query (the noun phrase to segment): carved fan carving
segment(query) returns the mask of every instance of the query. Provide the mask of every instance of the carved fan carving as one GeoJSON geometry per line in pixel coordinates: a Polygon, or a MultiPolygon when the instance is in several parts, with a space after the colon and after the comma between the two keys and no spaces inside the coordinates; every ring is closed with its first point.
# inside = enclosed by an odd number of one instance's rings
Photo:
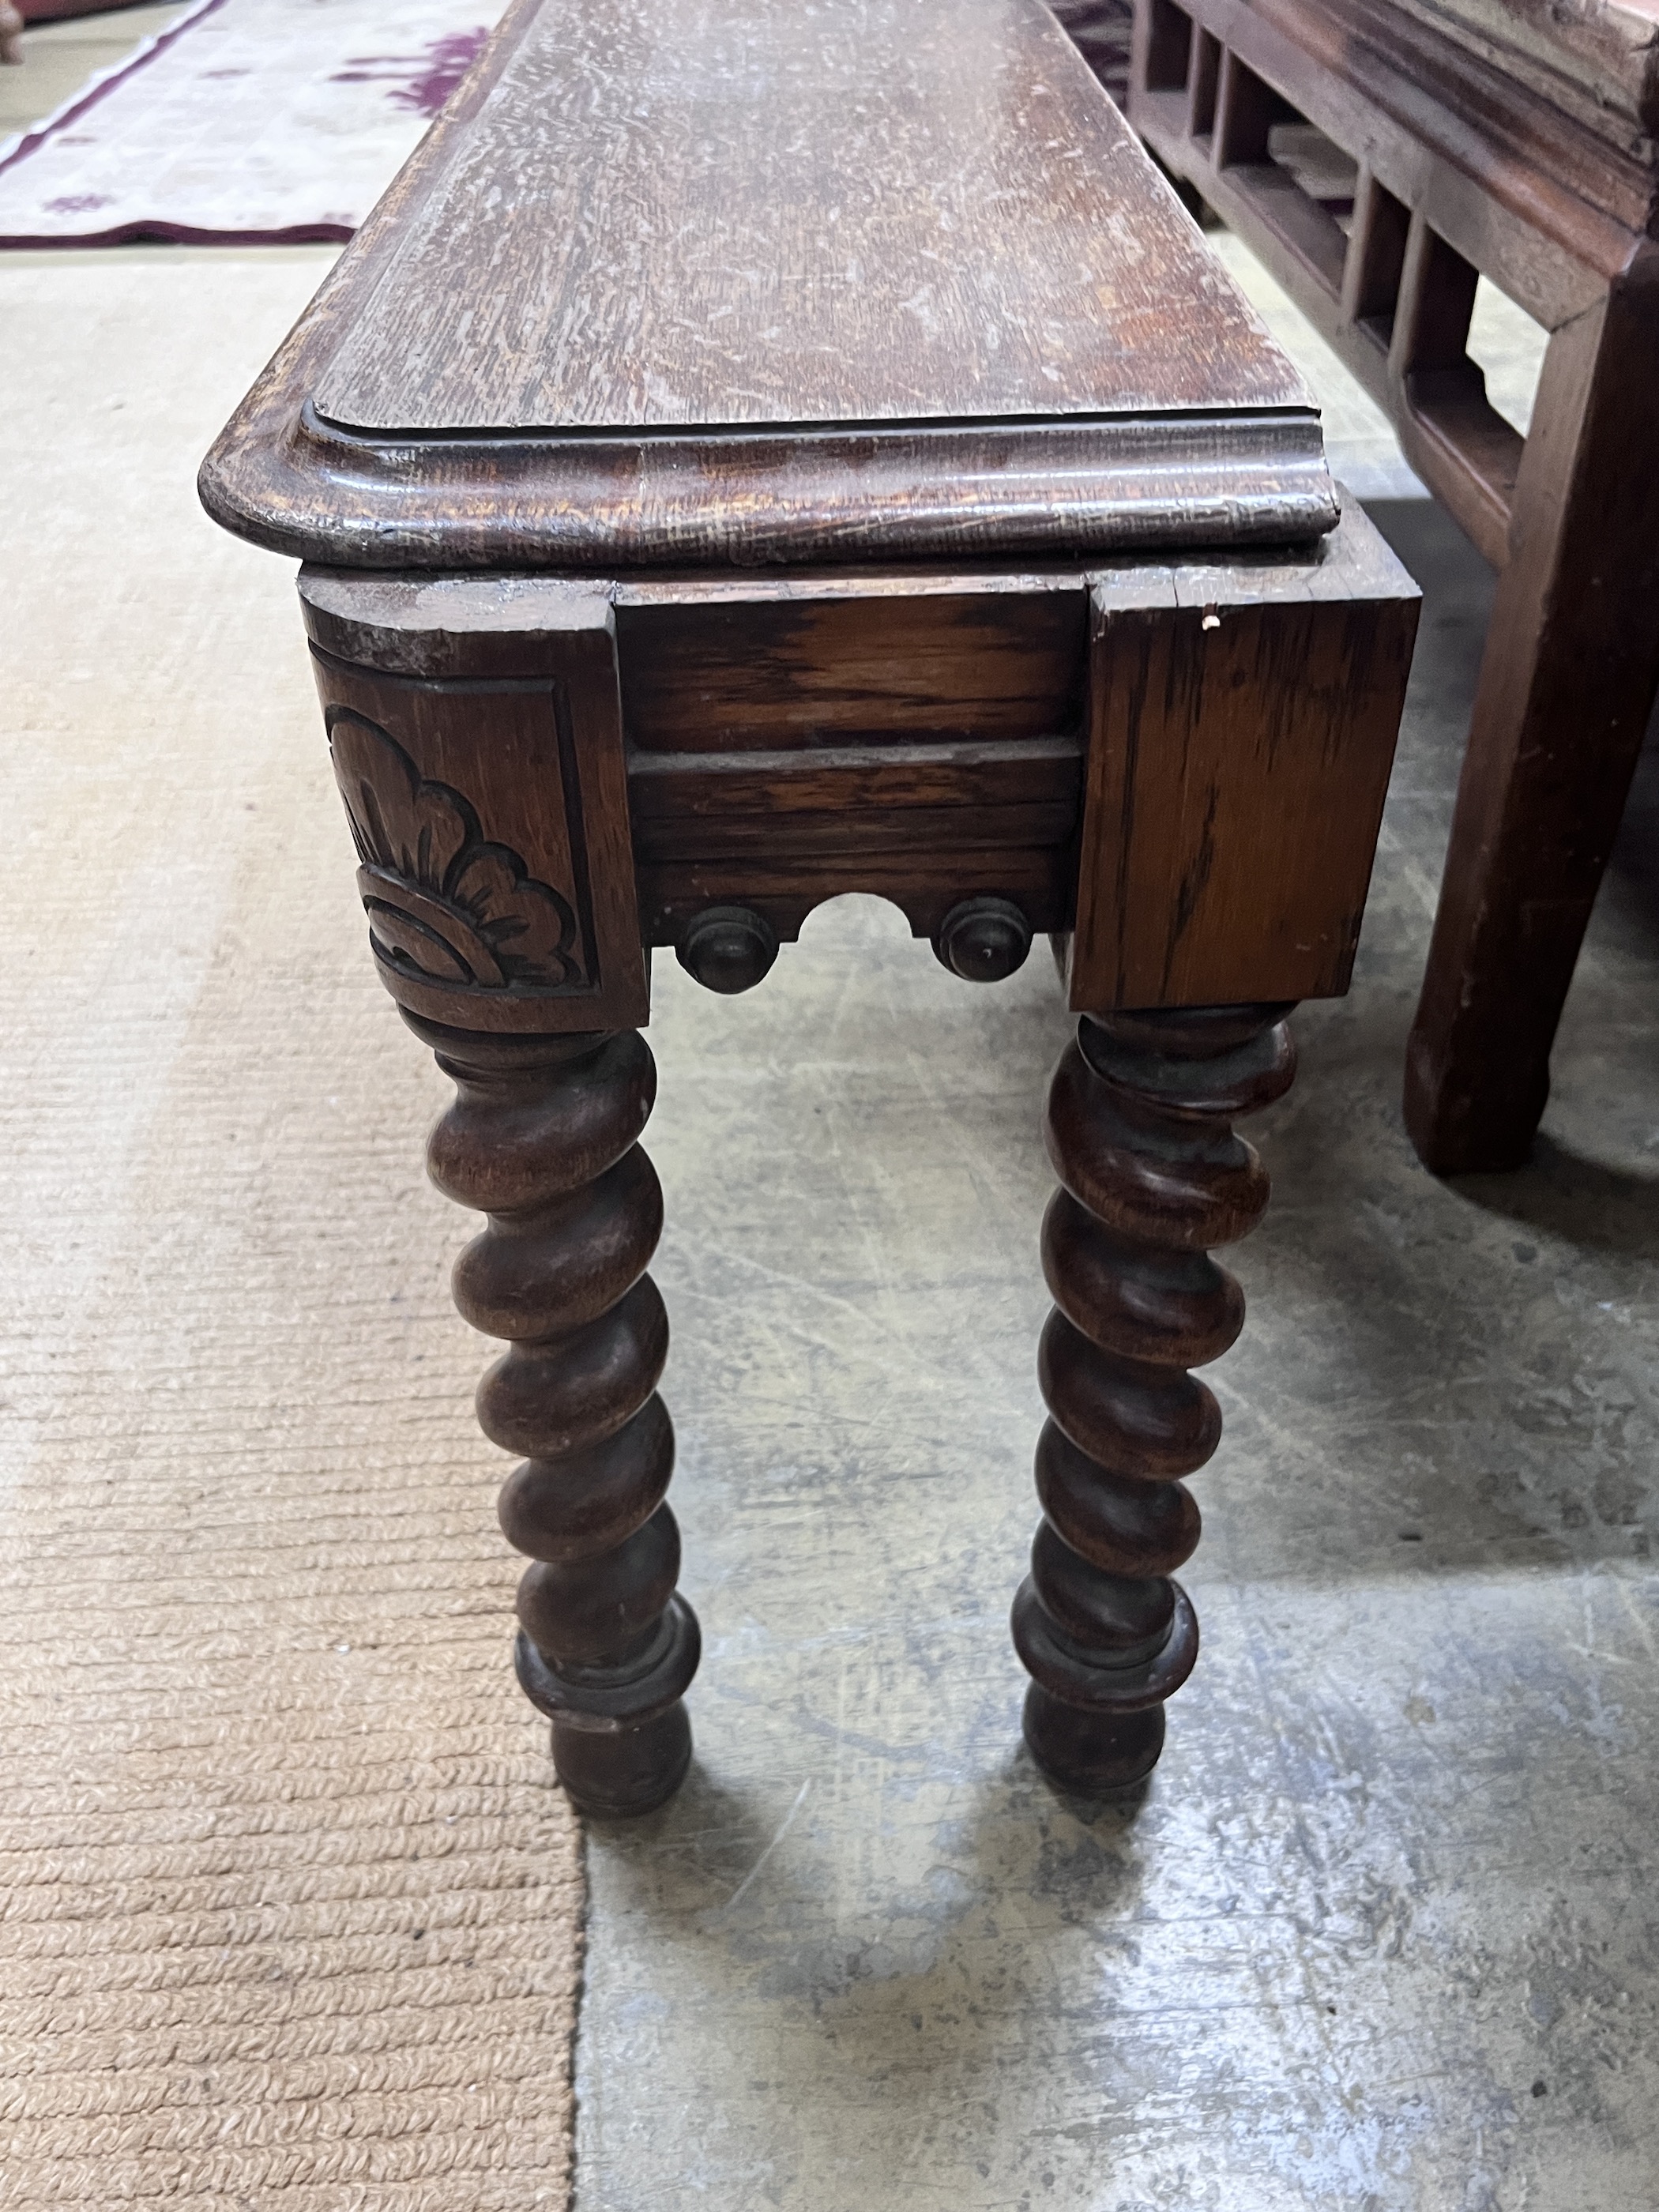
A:
{"type": "Polygon", "coordinates": [[[568,988],[587,981],[575,951],[576,922],[571,906],[556,890],[529,876],[522,857],[504,845],[487,840],[471,804],[451,787],[423,779],[404,750],[381,726],[349,709],[335,708],[327,718],[335,769],[362,864],[357,877],[375,948],[387,962],[435,981],[497,988],[517,983],[568,988]]]}

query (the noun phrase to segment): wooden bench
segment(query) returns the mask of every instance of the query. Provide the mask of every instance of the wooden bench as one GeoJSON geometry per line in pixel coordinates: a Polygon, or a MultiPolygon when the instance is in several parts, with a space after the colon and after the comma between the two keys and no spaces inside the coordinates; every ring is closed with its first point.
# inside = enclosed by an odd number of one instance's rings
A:
{"type": "Polygon", "coordinates": [[[1249,243],[1395,422],[1411,464],[1500,572],[1424,988],[1409,1044],[1405,1115],[1419,1153],[1437,1171],[1513,1168],[1526,1158],[1547,1096],[1550,1047],[1659,684],[1659,9],[1649,0],[1566,10],[1534,0],[1137,0],[1128,114],[1143,138],[1249,243]],[[1467,344],[1478,277],[1484,273],[1550,332],[1529,434],[1525,439],[1491,406],[1467,344]],[[1318,161],[1308,125],[1338,158],[1318,161]]]}
{"type": "Polygon", "coordinates": [[[303,560],[301,603],[380,978],[458,1087],[428,1153],[440,1187],[490,1218],[454,1278],[462,1313],[508,1345],[477,1399],[485,1432],[523,1460],[501,1492],[502,1527],[532,1562],[520,1589],[519,1678],[550,1718],[559,1775],[590,1810],[638,1811],[673,1790],[690,1754],[683,1698],[699,1656],[667,1491],[673,1433],[657,1391],[668,1324],[648,1274],[661,1197],[639,1142],[656,1082],[645,1041],[653,947],[719,993],[758,984],[815,904],[846,890],[889,897],[957,975],[994,981],[1053,934],[1079,1030],[1054,1079],[1046,1133],[1060,1181],[1042,1246],[1058,1307],[1042,1342],[1041,1532],[1014,1612],[1031,1750],[1069,1788],[1133,1786],[1158,1756],[1165,1700],[1196,1656],[1194,1617],[1171,1576],[1197,1540],[1198,1511],[1182,1482],[1217,1446],[1216,1401],[1189,1373],[1237,1336],[1243,1298],[1206,1251],[1248,1231],[1267,1201],[1266,1175],[1231,1125],[1290,1082],[1289,1002],[1346,988],[1415,629],[1416,591],[1361,514],[1339,516],[1313,408],[1040,0],[864,11],[654,0],[517,0],[476,71],[345,255],[208,459],[203,495],[226,526],[303,560]]]}

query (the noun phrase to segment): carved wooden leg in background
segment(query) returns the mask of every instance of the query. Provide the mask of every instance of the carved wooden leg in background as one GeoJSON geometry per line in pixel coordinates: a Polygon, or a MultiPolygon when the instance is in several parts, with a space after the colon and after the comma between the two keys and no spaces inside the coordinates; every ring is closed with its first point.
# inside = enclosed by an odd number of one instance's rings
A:
{"type": "Polygon", "coordinates": [[[593,1814],[643,1813],[667,1799],[686,1772],[692,1738],[682,1698],[699,1662],[696,1617],[677,1592],[679,1532],[665,1498],[673,1465],[673,1431],[656,1386],[667,1353],[667,1316],[646,1268],[660,1234],[663,1200],[654,1170],[637,1141],[654,1101],[655,1064],[637,1031],[514,1038],[453,1030],[405,1013],[459,1092],[432,1133],[428,1160],[434,1182],[451,1198],[489,1214],[489,1225],[458,1261],[453,1285],[460,1313],[477,1328],[510,1344],[479,1385],[478,1419],[491,1441],[527,1456],[504,1484],[498,1510],[508,1540],[532,1559],[519,1588],[518,1675],[528,1697],[551,1718],[556,1769],[574,1801],[593,1814]]]}
{"type": "Polygon", "coordinates": [[[1053,1079],[1047,1118],[1048,1150],[1062,1182],[1042,1224],[1043,1268],[1057,1303],[1041,1340],[1039,1379],[1051,1414],[1037,1448],[1036,1483],[1044,1516],[1013,1611],[1014,1644],[1033,1680],[1024,1708],[1024,1736],[1040,1766],[1061,1786],[1087,1795],[1128,1789],[1151,1771],[1164,1745],[1163,1704],[1186,1679],[1197,1656],[1198,1631],[1190,1601],[1168,1576],[1193,1553],[1200,1531],[1199,1509],[1180,1479],[1206,1464],[1220,1440],[1220,1413],[1212,1394],[1186,1370],[1221,1356],[1243,1327],[1243,1294],[1207,1250],[1244,1236],[1262,1214],[1269,1182],[1255,1150],[1232,1133],[1231,1120],[1282,1096],[1295,1073],[1285,1005],[1085,1017],[1053,1079]]]}
{"type": "Polygon", "coordinates": [[[1603,870],[1617,833],[1659,681],[1659,536],[1653,526],[1659,423],[1651,399],[1659,374],[1659,253],[1650,252],[1595,309],[1579,315],[1551,337],[1516,489],[1508,550],[1489,626],[1421,999],[1408,1041],[1404,1109],[1408,1132],[1424,1163],[1437,1174],[1510,1170],[1525,1162],[1549,1091],[1549,1055],[1603,870]]]}

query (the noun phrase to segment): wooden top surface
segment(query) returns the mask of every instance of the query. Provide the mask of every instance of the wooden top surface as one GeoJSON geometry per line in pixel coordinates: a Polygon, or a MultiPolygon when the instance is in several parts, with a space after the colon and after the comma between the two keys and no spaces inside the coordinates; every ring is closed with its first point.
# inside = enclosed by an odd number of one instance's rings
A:
{"type": "Polygon", "coordinates": [[[314,394],[328,420],[374,431],[659,429],[1306,406],[1307,392],[1153,173],[1130,133],[1042,0],[548,0],[529,15],[495,86],[361,309],[314,394]]]}
{"type": "Polygon", "coordinates": [[[477,66],[356,237],[206,462],[203,500],[226,527],[281,550],[342,567],[575,568],[974,557],[1304,541],[1334,526],[1337,513],[1312,400],[1041,0],[514,0],[477,66]]]}

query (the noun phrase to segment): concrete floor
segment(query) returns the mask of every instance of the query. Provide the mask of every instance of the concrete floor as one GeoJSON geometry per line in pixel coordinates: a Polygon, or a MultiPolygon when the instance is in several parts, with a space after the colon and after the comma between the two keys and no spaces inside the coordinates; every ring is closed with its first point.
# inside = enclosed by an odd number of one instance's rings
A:
{"type": "Polygon", "coordinates": [[[579,2045],[578,2212],[660,2208],[1225,2212],[1601,2212],[1659,2203],[1658,1844],[1654,1327],[1659,1300],[1659,773],[1648,778],[1602,900],[1557,1055],[1557,1088],[1534,1165],[1516,1176],[1437,1184],[1410,1154],[1395,1103],[1491,580],[1442,514],[1421,501],[1376,510],[1427,594],[1420,651],[1353,994],[1302,1014],[1300,1082],[1255,1128],[1277,1187],[1266,1225],[1237,1255],[1252,1310],[1243,1343],[1212,1374],[1229,1424],[1218,1458],[1198,1481],[1207,1530],[1188,1573],[1206,1639],[1147,1802],[1134,1814],[1063,1802],[1018,1748],[1021,1682],[1005,1619],[1032,1528],[1033,1348],[1045,1309],[1034,1235],[1051,1180],[1037,1135],[1042,1094],[1067,1024],[1045,958],[994,991],[956,983],[878,902],[823,908],[755,994],[722,1004],[659,962],[653,1036],[663,1085],[648,1142],[666,1184],[670,1224],[658,1270],[678,1332],[666,1389],[683,1443],[675,1498],[707,1653],[693,1696],[699,1763],[678,1802],[641,1825],[592,1832],[588,1976],[579,2045]]]}
{"type": "MultiPolygon", "coordinates": [[[[578,2212],[714,2205],[723,2212],[1593,2212],[1659,2203],[1656,1780],[1654,1326],[1659,1272],[1659,763],[1632,810],[1564,1026],[1545,1138],[1523,1174],[1441,1186],[1416,1166],[1397,1120],[1401,1060],[1426,939],[1491,580],[1437,509],[1403,501],[1374,509],[1428,593],[1413,690],[1352,996],[1301,1015],[1302,1079],[1254,1131],[1275,1175],[1275,1206],[1235,1261],[1252,1304],[1242,1344],[1212,1371],[1229,1430],[1199,1489],[1207,1531],[1187,1577],[1204,1624],[1205,1655],[1171,1711],[1170,1751],[1139,1809],[1097,1811],[1055,1798],[1017,1748],[1020,1677],[1005,1620],[1034,1523],[1035,1343],[1046,1306],[1034,1248],[1050,1179],[1038,1135],[1042,1092],[1067,1025],[1042,958],[995,991],[957,983],[880,904],[846,901],[820,912],[756,994],[720,1002],[659,961],[652,1036],[663,1080],[648,1142],[666,1184],[670,1222],[658,1269],[678,1333],[666,1386],[683,1446],[675,1494],[707,1655],[692,1698],[699,1762],[676,1804],[641,1825],[592,1831],[587,1981],[578,2049],[578,2212]]],[[[1337,465],[1374,495],[1411,487],[1384,432],[1332,386],[1337,465]]],[[[66,301],[104,257],[63,256],[66,301]]]]}
{"type": "MultiPolygon", "coordinates": [[[[1353,994],[1300,1016],[1301,1081],[1255,1128],[1278,1191],[1265,1226],[1236,1256],[1252,1318],[1214,1382],[1229,1429],[1199,1489],[1207,1533],[1188,1572],[1206,1644],[1146,1804],[1108,1812],[1058,1799],[1018,1747],[1020,1676],[1005,1620],[1033,1527],[1034,1343],[1046,1309],[1034,1243],[1051,1178],[1037,1134],[1045,1079],[1068,1028],[1045,959],[988,993],[954,982],[878,902],[823,908],[757,993],[721,1005],[659,962],[653,1031],[663,1089],[648,1141],[665,1177],[670,1224],[659,1269],[678,1333],[667,1387],[683,1443],[676,1497],[708,1656],[693,1695],[699,1762],[677,1804],[641,1826],[592,1832],[588,1975],[578,2049],[577,2212],[694,2204],[799,2212],[1597,2212],[1659,2203],[1656,1784],[1654,1327],[1659,1295],[1659,753],[1650,759],[1575,986],[1535,1164],[1518,1176],[1437,1184],[1410,1153],[1396,1104],[1492,586],[1481,561],[1418,489],[1385,423],[1257,264],[1224,233],[1213,241],[1320,392],[1333,453],[1427,593],[1419,653],[1353,994]]],[[[1542,337],[1519,312],[1483,297],[1479,340],[1498,404],[1525,422],[1542,337]]]]}

